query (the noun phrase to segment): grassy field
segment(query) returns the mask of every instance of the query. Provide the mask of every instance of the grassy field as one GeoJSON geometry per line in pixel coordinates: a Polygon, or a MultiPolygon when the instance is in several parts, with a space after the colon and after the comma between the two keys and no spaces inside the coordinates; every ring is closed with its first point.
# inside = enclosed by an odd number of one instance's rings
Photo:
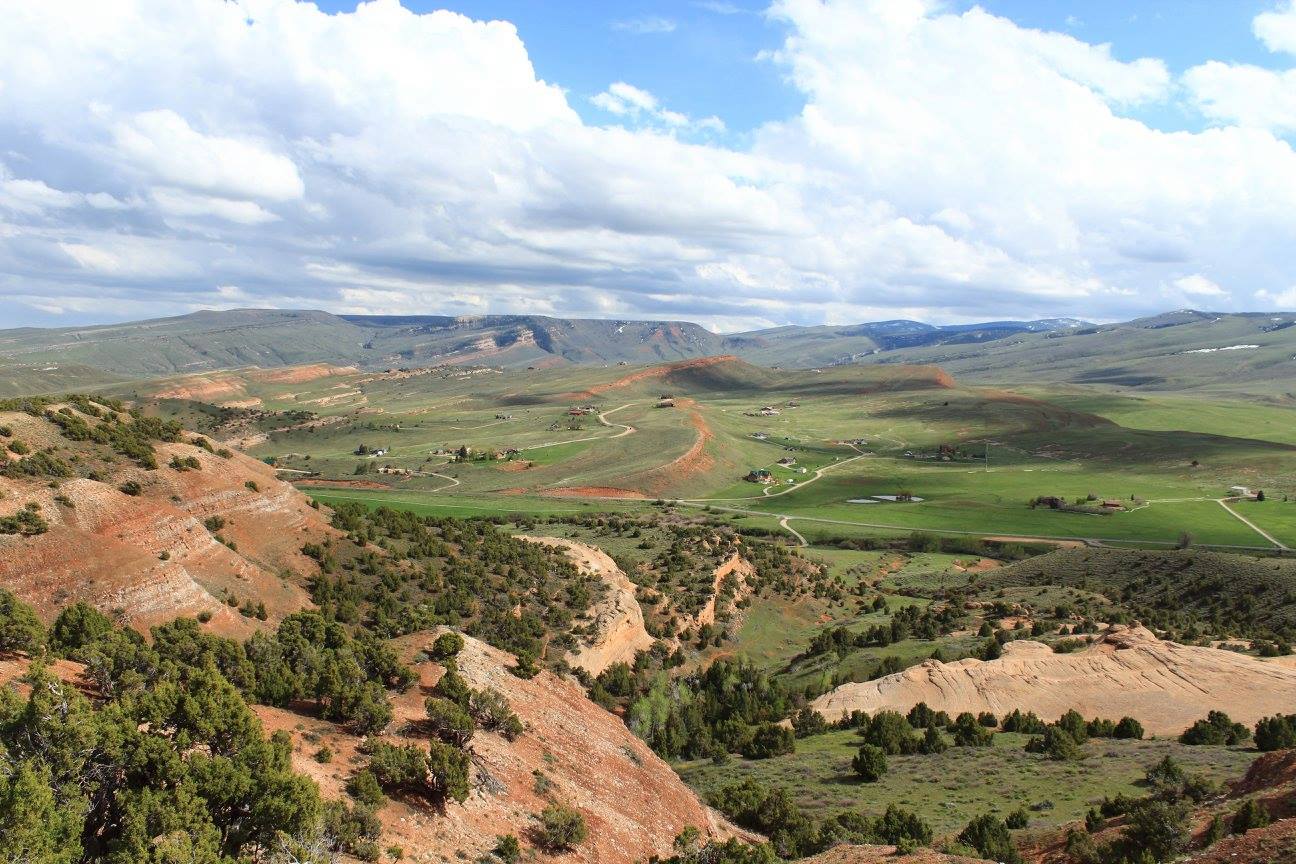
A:
{"type": "MultiPolygon", "coordinates": [[[[440,497],[410,493],[341,489],[312,488],[305,489],[311,498],[329,506],[342,502],[359,503],[371,508],[384,506],[425,515],[451,517],[507,516],[512,514],[536,516],[555,514],[593,514],[618,510],[618,502],[595,501],[517,496],[503,501],[499,497],[462,495],[440,497]]],[[[632,501],[619,507],[626,509],[638,509],[632,501]]]]}
{"type": "Polygon", "coordinates": [[[1191,747],[1166,740],[1144,741],[1093,740],[1084,747],[1086,758],[1078,762],[1058,762],[1023,751],[1027,735],[996,733],[993,748],[951,748],[941,755],[888,756],[889,772],[879,783],[861,784],[853,775],[849,764],[861,741],[853,730],[833,732],[798,740],[795,754],[764,760],[735,759],[722,767],[703,760],[678,766],[682,777],[704,797],[722,786],[749,778],[788,789],[807,812],[823,817],[850,810],[877,813],[891,803],[913,810],[930,822],[938,834],[957,832],[973,817],[992,811],[1002,816],[1022,806],[1030,813],[1033,829],[1075,821],[1106,794],[1144,795],[1140,782],[1147,768],[1170,754],[1188,770],[1219,782],[1239,776],[1258,754],[1241,748],[1191,747]]]}
{"type": "Polygon", "coordinates": [[[1122,544],[1173,545],[1186,532],[1198,544],[1264,549],[1274,544],[1215,502],[1234,484],[1266,489],[1273,505],[1246,509],[1257,527],[1296,547],[1296,508],[1280,507],[1285,490],[1296,489],[1296,410],[1276,402],[1217,401],[1204,396],[1138,396],[1095,392],[1071,386],[1017,393],[952,384],[933,370],[883,366],[773,371],[735,362],[676,368],[444,369],[417,373],[340,373],[299,381],[258,373],[221,373],[128,387],[165,394],[154,409],[223,427],[206,402],[254,405],[237,425],[253,454],[323,479],[358,478],[389,487],[396,501],[441,512],[508,512],[621,508],[623,504],[546,501],[566,493],[689,499],[775,524],[785,515],[804,537],[892,535],[914,531],[1086,539],[1122,544]],[[1029,508],[1026,502],[1040,495],[1123,500],[1131,510],[1103,516],[1029,508]],[[924,500],[901,504],[848,502],[902,491],[924,500]],[[756,467],[771,470],[775,483],[765,486],[740,479],[756,467]],[[452,453],[468,447],[474,458],[453,463],[452,453]],[[360,447],[386,450],[382,457],[357,456],[360,447]],[[675,396],[675,408],[656,407],[662,395],[675,396]],[[578,405],[595,405],[593,414],[571,415],[578,405]],[[516,450],[507,460],[485,457],[516,450]]]}
{"type": "Polygon", "coordinates": [[[1052,391],[1029,390],[1034,396],[1068,408],[1104,417],[1126,428],[1156,431],[1184,431],[1296,445],[1296,406],[1261,402],[1162,394],[1146,395],[1080,392],[1060,388],[1052,391]]]}

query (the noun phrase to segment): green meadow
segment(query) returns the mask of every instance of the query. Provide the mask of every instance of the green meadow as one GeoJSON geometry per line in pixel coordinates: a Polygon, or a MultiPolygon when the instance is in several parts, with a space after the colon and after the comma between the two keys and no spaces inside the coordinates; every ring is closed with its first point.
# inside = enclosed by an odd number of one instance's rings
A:
{"type": "MultiPolygon", "coordinates": [[[[930,532],[953,535],[1016,536],[1166,547],[1187,538],[1195,544],[1262,551],[1280,544],[1296,546],[1296,503],[1282,500],[1296,485],[1296,412],[1278,400],[1243,401],[1205,395],[1122,393],[1066,385],[1010,391],[953,384],[929,368],[878,366],[776,371],[730,361],[705,366],[536,369],[440,369],[415,374],[341,373],[300,383],[232,372],[231,404],[258,403],[242,422],[252,454],[322,483],[364,479],[366,489],[311,490],[319,496],[420,508],[420,512],[455,514],[577,512],[644,507],[662,498],[754,526],[776,528],[783,517],[808,541],[930,532]],[[1027,502],[1040,496],[1121,501],[1125,509],[1103,514],[1030,508],[1027,502]],[[1254,528],[1217,502],[1236,484],[1266,490],[1268,500],[1234,505],[1254,528]],[[854,499],[902,493],[922,501],[850,503],[854,499]],[[770,471],[773,482],[764,485],[742,479],[755,468],[770,471]],[[675,407],[657,407],[661,396],[675,397],[675,407]],[[576,406],[593,406],[589,414],[572,414],[576,406]],[[356,455],[382,448],[383,456],[356,455]]],[[[155,410],[210,424],[223,422],[206,403],[174,398],[155,402],[155,410]]],[[[163,392],[181,392],[186,378],[156,384],[163,392]]]]}
{"type": "Polygon", "coordinates": [[[682,777],[704,797],[725,785],[750,778],[767,785],[787,788],[806,811],[821,818],[847,811],[879,813],[891,803],[923,814],[938,834],[957,832],[973,818],[989,812],[1004,816],[1021,807],[1030,814],[1030,831],[1080,819],[1107,794],[1143,795],[1142,779],[1148,767],[1171,754],[1185,769],[1218,783],[1241,775],[1258,754],[1245,748],[1185,746],[1168,740],[1092,740],[1084,747],[1085,759],[1075,762],[1060,762],[1023,751],[1028,735],[996,733],[992,748],[951,747],[940,755],[888,756],[888,773],[877,783],[861,783],[849,765],[861,741],[852,729],[798,739],[795,753],[764,760],[734,759],[723,766],[701,761],[678,765],[682,777]]]}

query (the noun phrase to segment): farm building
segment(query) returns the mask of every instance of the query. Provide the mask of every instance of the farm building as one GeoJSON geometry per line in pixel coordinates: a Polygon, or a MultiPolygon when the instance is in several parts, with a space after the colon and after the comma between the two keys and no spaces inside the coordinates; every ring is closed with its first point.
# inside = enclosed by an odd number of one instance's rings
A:
{"type": "Polygon", "coordinates": [[[671,397],[667,396],[659,399],[655,406],[658,408],[671,408],[675,407],[675,400],[671,397]]]}
{"type": "Polygon", "coordinates": [[[1104,509],[1117,510],[1124,510],[1124,504],[1122,501],[1115,499],[1107,499],[1102,501],[1101,505],[1104,509]]]}
{"type": "Polygon", "coordinates": [[[782,466],[789,466],[794,465],[796,461],[794,457],[789,456],[785,456],[778,460],[778,464],[782,466]]]}
{"type": "Polygon", "coordinates": [[[1249,487],[1238,485],[1230,487],[1229,491],[1230,495],[1238,497],[1250,497],[1252,494],[1249,487]]]}

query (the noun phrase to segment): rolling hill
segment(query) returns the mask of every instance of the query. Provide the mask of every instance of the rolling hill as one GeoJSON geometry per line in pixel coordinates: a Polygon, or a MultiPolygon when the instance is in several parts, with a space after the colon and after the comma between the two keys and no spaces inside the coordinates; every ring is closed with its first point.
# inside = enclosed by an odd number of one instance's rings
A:
{"type": "Polygon", "coordinates": [[[692,323],[560,318],[523,315],[464,317],[335,315],[319,311],[246,309],[198,312],[184,316],[114,325],[52,329],[27,328],[0,331],[0,395],[96,388],[127,378],[148,378],[252,367],[267,368],[322,363],[371,371],[456,365],[504,368],[639,365],[730,355],[759,366],[806,369],[859,364],[935,365],[966,382],[1006,386],[1067,384],[1111,389],[1220,392],[1285,397],[1296,366],[1296,314],[1222,313],[1184,310],[1127,322],[1093,325],[1067,318],[941,326],[902,320],[843,326],[788,326],[720,336],[692,323]]]}
{"type": "Polygon", "coordinates": [[[581,364],[645,363],[723,353],[724,339],[694,324],[682,322],[643,322],[608,320],[567,320],[536,316],[495,316],[456,318],[441,316],[339,316],[317,311],[247,309],[226,311],[203,311],[184,316],[116,325],[53,329],[25,328],[0,332],[0,363],[9,366],[80,364],[119,375],[148,377],[251,366],[274,367],[319,362],[374,368],[470,363],[510,366],[581,364]]]}
{"type": "Polygon", "coordinates": [[[0,331],[0,387],[16,394],[108,383],[116,376],[151,377],[254,366],[264,368],[314,363],[356,366],[367,369],[463,364],[521,367],[526,366],[640,364],[730,354],[764,366],[808,367],[849,363],[906,347],[986,343],[1025,333],[1048,332],[1082,323],[1065,320],[990,323],[939,327],[912,321],[892,321],[843,327],[783,327],[722,337],[692,323],[558,318],[522,315],[468,317],[335,315],[319,311],[245,309],[198,312],[183,316],[114,325],[51,329],[29,328],[0,331]]]}
{"type": "Polygon", "coordinates": [[[979,345],[1026,334],[1051,332],[1090,326],[1085,322],[1069,319],[1045,319],[1033,321],[1000,321],[958,325],[938,326],[910,320],[895,320],[846,326],[789,326],[736,334],[729,338],[729,349],[754,363],[802,367],[872,361],[880,355],[906,348],[979,345]]]}
{"type": "Polygon", "coordinates": [[[903,348],[868,359],[888,363],[929,363],[941,366],[962,380],[1002,385],[1060,383],[1167,391],[1197,390],[1224,394],[1242,391],[1276,396],[1288,394],[1291,377],[1296,371],[1296,315],[1272,313],[1217,313],[1183,310],[1128,322],[1018,334],[981,345],[944,345],[903,348]]]}

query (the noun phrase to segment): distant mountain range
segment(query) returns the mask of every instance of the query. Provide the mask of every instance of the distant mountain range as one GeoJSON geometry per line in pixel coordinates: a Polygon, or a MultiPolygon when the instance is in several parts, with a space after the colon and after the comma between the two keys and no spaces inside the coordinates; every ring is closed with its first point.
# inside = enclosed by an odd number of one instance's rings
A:
{"type": "Polygon", "coordinates": [[[454,364],[545,367],[572,364],[641,364],[733,353],[758,365],[809,368],[850,363],[937,364],[963,380],[1011,384],[1061,382],[1172,390],[1241,386],[1281,394],[1296,374],[1296,315],[1272,313],[1215,313],[1186,310],[1121,323],[1097,325],[1069,318],[937,326],[915,321],[895,320],[844,326],[788,326],[727,335],[715,334],[693,323],[559,318],[523,315],[461,317],[333,315],[322,311],[250,310],[202,311],[189,315],[122,324],[71,328],[0,330],[0,392],[14,390],[17,379],[56,389],[94,370],[103,377],[155,377],[248,366],[270,367],[320,362],[374,369],[454,364]]]}
{"type": "Polygon", "coordinates": [[[122,324],[71,328],[28,328],[0,331],[0,358],[10,362],[80,364],[120,375],[161,375],[245,366],[278,366],[309,362],[326,362],[370,368],[448,363],[477,363],[508,366],[576,364],[645,363],[731,353],[768,365],[814,365],[852,362],[866,355],[906,347],[986,342],[1015,334],[1048,331],[1084,323],[1066,320],[990,323],[940,327],[913,321],[889,321],[843,327],[783,327],[722,336],[689,322],[654,322],[602,319],[561,319],[543,316],[509,315],[471,317],[334,315],[322,311],[245,310],[197,312],[189,315],[122,324]]]}

